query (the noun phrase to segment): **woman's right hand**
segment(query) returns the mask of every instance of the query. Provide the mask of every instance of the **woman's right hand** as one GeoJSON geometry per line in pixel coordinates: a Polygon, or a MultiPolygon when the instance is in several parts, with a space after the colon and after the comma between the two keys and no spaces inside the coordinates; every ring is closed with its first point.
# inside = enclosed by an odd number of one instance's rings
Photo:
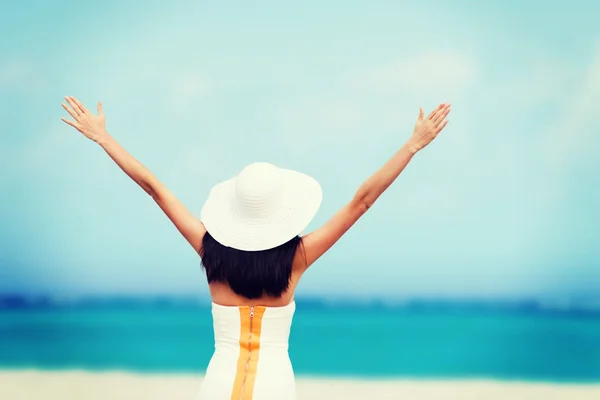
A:
{"type": "Polygon", "coordinates": [[[97,116],[87,110],[85,106],[72,96],[67,96],[65,99],[69,105],[62,104],[63,108],[71,115],[75,121],[74,122],[61,117],[61,120],[76,129],[88,138],[98,143],[102,139],[109,136],[106,130],[106,119],[102,109],[102,105],[99,101],[97,106],[98,114],[97,116]]]}
{"type": "Polygon", "coordinates": [[[450,104],[446,104],[442,103],[425,118],[424,117],[424,113],[422,108],[420,108],[420,112],[411,138],[407,144],[408,147],[413,154],[422,149],[435,139],[439,133],[446,125],[448,121],[445,119],[450,111],[450,104]]]}

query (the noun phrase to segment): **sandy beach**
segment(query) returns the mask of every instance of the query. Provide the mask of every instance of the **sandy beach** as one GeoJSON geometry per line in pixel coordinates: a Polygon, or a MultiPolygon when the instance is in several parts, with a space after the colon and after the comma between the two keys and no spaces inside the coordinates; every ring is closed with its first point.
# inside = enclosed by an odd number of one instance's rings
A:
{"type": "MultiPolygon", "coordinates": [[[[497,399],[526,400],[542,399],[547,400],[587,400],[600,399],[600,385],[583,385],[485,381],[458,381],[368,380],[297,378],[298,399],[324,400],[339,399],[349,400],[370,398],[380,400],[414,399],[429,400],[465,400],[478,399],[493,400],[497,399]]],[[[56,372],[29,370],[19,371],[0,371],[0,399],[23,400],[44,399],[49,400],[60,399],[111,400],[132,399],[155,400],[175,400],[194,399],[203,376],[187,375],[153,374],[137,374],[125,372],[110,372],[64,371],[56,372]]]]}

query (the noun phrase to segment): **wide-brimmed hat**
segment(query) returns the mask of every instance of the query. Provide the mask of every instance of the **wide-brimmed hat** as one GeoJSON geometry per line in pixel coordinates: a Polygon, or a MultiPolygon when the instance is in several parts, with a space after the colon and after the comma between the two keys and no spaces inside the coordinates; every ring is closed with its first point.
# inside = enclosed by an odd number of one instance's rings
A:
{"type": "Polygon", "coordinates": [[[269,163],[257,162],[247,166],[235,177],[215,185],[211,190],[207,200],[202,209],[201,219],[207,230],[216,241],[225,246],[246,251],[255,251],[271,249],[287,242],[304,231],[319,209],[322,199],[322,191],[318,182],[310,176],[291,170],[279,168],[269,163]]]}

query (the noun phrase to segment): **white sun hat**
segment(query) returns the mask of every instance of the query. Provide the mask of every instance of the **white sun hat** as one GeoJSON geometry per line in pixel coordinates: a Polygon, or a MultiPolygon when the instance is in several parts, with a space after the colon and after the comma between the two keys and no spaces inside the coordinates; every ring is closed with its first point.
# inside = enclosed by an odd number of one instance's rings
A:
{"type": "Polygon", "coordinates": [[[225,246],[246,251],[255,251],[271,249],[285,243],[303,232],[318,211],[322,200],[322,191],[318,182],[312,177],[292,170],[282,169],[266,162],[257,162],[247,166],[235,177],[215,185],[211,190],[207,200],[201,211],[201,219],[206,229],[216,241],[225,246]]]}

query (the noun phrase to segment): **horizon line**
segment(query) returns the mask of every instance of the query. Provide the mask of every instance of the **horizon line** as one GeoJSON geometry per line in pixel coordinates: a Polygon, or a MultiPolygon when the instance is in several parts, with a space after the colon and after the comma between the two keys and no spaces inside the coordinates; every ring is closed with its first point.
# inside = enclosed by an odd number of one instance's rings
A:
{"type": "MultiPolygon", "coordinates": [[[[583,313],[600,314],[600,297],[579,299],[561,297],[551,298],[518,297],[510,298],[484,298],[466,297],[458,298],[432,297],[376,298],[359,298],[348,296],[334,298],[310,295],[295,296],[294,301],[307,308],[340,308],[355,307],[389,309],[420,310],[461,310],[538,312],[583,313]]],[[[0,309],[26,309],[115,306],[128,307],[172,307],[183,306],[198,307],[209,306],[211,302],[210,296],[206,295],[103,295],[82,295],[78,296],[60,295],[36,295],[12,293],[0,293],[0,309]]]]}

